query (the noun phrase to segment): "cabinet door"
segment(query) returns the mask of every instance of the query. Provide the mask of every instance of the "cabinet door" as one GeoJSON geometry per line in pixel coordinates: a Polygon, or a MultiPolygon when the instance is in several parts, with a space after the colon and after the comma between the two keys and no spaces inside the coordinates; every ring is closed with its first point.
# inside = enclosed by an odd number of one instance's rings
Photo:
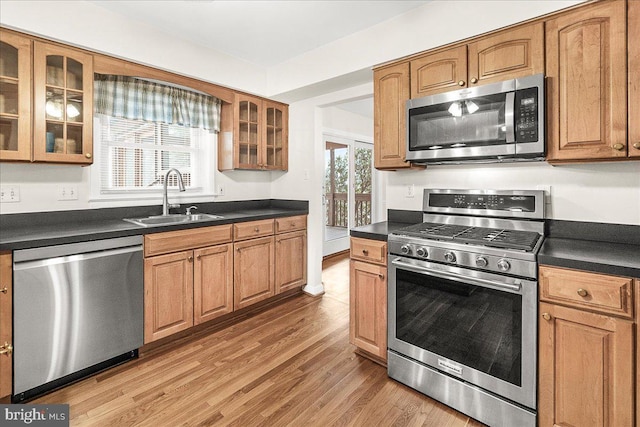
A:
{"type": "Polygon", "coordinates": [[[547,22],[546,27],[547,136],[548,160],[607,159],[627,156],[626,138],[627,116],[626,92],[627,88],[626,80],[625,1],[598,2],[598,3],[571,11],[547,22]]]}
{"type": "Polygon", "coordinates": [[[633,409],[634,384],[633,367],[634,354],[633,335],[633,322],[549,304],[540,303],[541,318],[539,326],[540,339],[539,364],[539,423],[540,427],[563,426],[589,426],[632,427],[634,422],[633,409]]]}
{"type": "MultiPolygon", "coordinates": [[[[628,1],[628,72],[629,96],[628,100],[629,112],[629,149],[628,153],[630,157],[640,157],[640,2],[636,1],[628,1]]],[[[638,411],[640,414],[640,407],[638,411]]]]}
{"type": "Polygon", "coordinates": [[[217,246],[194,250],[194,324],[197,325],[233,311],[233,244],[217,246]]]}
{"type": "Polygon", "coordinates": [[[386,267],[350,260],[350,343],[371,354],[386,360],[387,344],[387,292],[386,267]]]}
{"type": "Polygon", "coordinates": [[[288,233],[280,234],[276,236],[276,269],[275,273],[276,281],[275,293],[278,294],[287,290],[298,288],[302,287],[306,282],[307,246],[306,231],[300,231],[288,233]]]}
{"type": "Polygon", "coordinates": [[[406,102],[409,98],[409,63],[404,63],[374,71],[374,161],[376,169],[398,169],[411,167],[410,163],[405,162],[406,154],[406,102]]]}
{"type": "Polygon", "coordinates": [[[482,38],[476,42],[468,44],[468,69],[470,86],[502,81],[523,76],[544,73],[544,31],[543,22],[520,26],[482,38]]]}
{"type": "Polygon", "coordinates": [[[0,29],[0,161],[12,160],[31,161],[31,57],[32,47],[30,39],[0,29]]]}
{"type": "Polygon", "coordinates": [[[145,326],[144,324],[145,344],[186,329],[193,326],[193,251],[186,251],[172,254],[153,257],[145,259],[144,274],[145,287],[144,310],[145,326]]]}
{"type": "Polygon", "coordinates": [[[263,137],[264,147],[262,151],[263,157],[261,163],[265,169],[274,170],[282,170],[286,171],[288,168],[288,109],[285,105],[269,101],[263,101],[263,107],[264,115],[263,119],[264,125],[263,127],[264,131],[263,137]]]}
{"type": "Polygon", "coordinates": [[[463,88],[467,85],[467,46],[462,46],[453,48],[426,55],[411,61],[411,99],[463,88]]]}
{"type": "Polygon", "coordinates": [[[245,241],[234,244],[234,310],[240,309],[268,298],[274,295],[275,281],[274,267],[275,263],[274,236],[255,239],[245,241]]]}
{"type": "Polygon", "coordinates": [[[34,42],[34,121],[33,154],[34,161],[91,164],[93,160],[92,146],[93,94],[93,56],[67,48],[40,42],[34,42]]]}
{"type": "Polygon", "coordinates": [[[0,357],[0,398],[8,396],[12,393],[12,257],[11,253],[4,253],[0,255],[0,357]]]}
{"type": "Polygon", "coordinates": [[[260,141],[262,134],[261,126],[262,102],[259,98],[238,94],[237,93],[234,108],[235,112],[234,133],[235,168],[242,169],[260,169],[262,158],[260,151],[260,141]]]}

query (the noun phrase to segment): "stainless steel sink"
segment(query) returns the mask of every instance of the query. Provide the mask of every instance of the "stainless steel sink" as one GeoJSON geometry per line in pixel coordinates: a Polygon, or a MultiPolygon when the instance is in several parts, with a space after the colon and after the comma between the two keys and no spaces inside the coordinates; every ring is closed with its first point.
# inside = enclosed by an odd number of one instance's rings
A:
{"type": "Polygon", "coordinates": [[[151,226],[171,225],[183,223],[206,221],[223,218],[222,216],[209,214],[202,214],[192,214],[191,215],[179,214],[152,216],[141,218],[125,218],[124,220],[144,227],[151,226]]]}

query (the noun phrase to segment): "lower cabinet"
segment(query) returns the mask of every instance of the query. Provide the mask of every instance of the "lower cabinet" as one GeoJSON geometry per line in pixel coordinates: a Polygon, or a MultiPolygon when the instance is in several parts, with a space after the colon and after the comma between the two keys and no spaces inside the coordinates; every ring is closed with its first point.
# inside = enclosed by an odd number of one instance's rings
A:
{"type": "Polygon", "coordinates": [[[560,268],[541,266],[540,270],[539,373],[539,427],[562,426],[590,426],[631,427],[635,424],[634,401],[637,385],[634,366],[636,362],[633,314],[633,279],[560,268]]]}
{"type": "Polygon", "coordinates": [[[275,295],[275,273],[274,269],[275,249],[274,236],[236,242],[234,246],[234,309],[240,309],[266,299],[275,295]]]}
{"type": "Polygon", "coordinates": [[[350,280],[350,342],[357,347],[364,356],[372,356],[373,361],[386,363],[387,355],[387,278],[386,257],[379,256],[386,253],[386,242],[356,238],[351,238],[350,280]]]}
{"type": "Polygon", "coordinates": [[[275,275],[276,279],[275,292],[277,294],[293,289],[302,287],[306,282],[307,246],[307,242],[306,231],[297,231],[276,235],[276,262],[275,275]]]}
{"type": "Polygon", "coordinates": [[[12,329],[12,256],[10,252],[0,254],[0,399],[7,397],[12,393],[12,329]]]}
{"type": "Polygon", "coordinates": [[[215,246],[194,250],[194,305],[193,310],[195,326],[233,311],[233,244],[215,246]]]}

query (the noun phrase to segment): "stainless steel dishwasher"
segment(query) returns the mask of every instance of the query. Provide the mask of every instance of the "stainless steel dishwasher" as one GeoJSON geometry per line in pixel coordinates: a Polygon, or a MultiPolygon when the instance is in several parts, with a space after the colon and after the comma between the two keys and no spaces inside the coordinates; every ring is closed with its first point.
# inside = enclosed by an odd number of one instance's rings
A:
{"type": "Polygon", "coordinates": [[[13,402],[22,401],[127,360],[137,357],[137,350],[143,343],[143,270],[142,235],[14,251],[14,316],[13,329],[14,351],[13,402]]]}

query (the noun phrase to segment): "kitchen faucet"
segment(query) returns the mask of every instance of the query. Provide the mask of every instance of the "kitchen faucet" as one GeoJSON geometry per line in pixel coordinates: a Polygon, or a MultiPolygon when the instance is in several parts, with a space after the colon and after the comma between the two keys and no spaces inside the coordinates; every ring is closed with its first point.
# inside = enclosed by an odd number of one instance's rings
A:
{"type": "Polygon", "coordinates": [[[168,204],[168,179],[171,172],[175,172],[177,176],[178,180],[179,191],[184,192],[185,189],[182,176],[178,169],[172,168],[167,171],[164,178],[163,189],[163,211],[162,215],[165,216],[169,215],[169,209],[179,207],[179,204],[168,204]]]}

